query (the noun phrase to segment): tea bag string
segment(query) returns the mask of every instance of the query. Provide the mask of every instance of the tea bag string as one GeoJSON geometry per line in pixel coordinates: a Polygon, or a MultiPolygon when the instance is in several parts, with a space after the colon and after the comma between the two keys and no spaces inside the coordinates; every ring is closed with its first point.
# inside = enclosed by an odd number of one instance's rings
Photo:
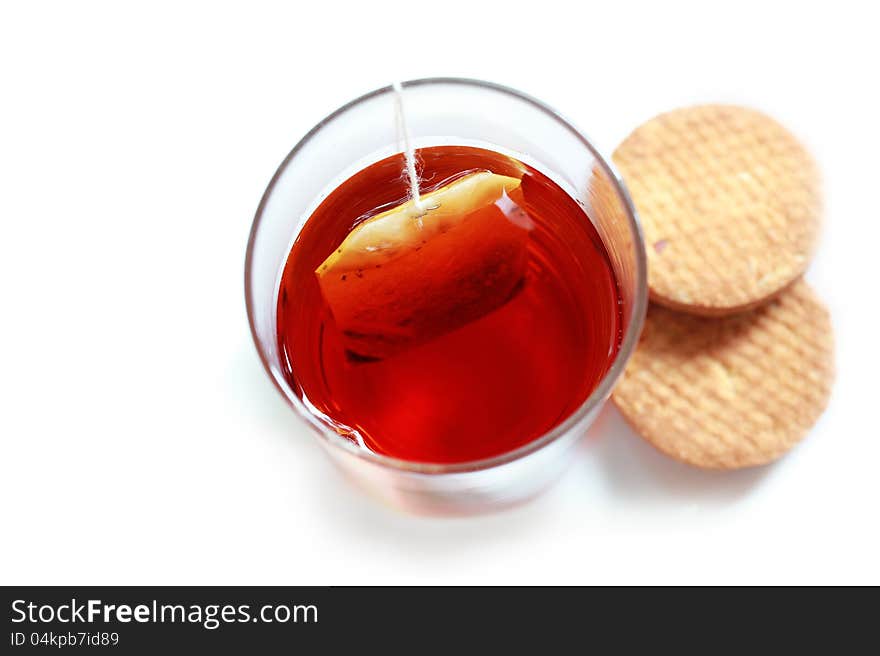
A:
{"type": "Polygon", "coordinates": [[[399,135],[402,139],[404,147],[404,154],[407,174],[413,206],[416,212],[416,217],[420,218],[426,214],[428,209],[422,201],[420,195],[414,150],[412,146],[406,117],[402,84],[398,81],[392,84],[395,95],[395,101],[397,125],[399,135]]]}

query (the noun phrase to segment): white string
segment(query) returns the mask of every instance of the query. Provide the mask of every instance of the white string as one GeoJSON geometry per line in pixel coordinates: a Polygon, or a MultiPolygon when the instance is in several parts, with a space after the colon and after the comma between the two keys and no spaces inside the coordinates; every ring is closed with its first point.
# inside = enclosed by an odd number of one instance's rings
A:
{"type": "Polygon", "coordinates": [[[401,82],[394,82],[392,86],[395,93],[396,116],[398,131],[403,141],[406,170],[409,181],[413,205],[419,217],[423,216],[427,210],[420,197],[418,181],[418,175],[416,170],[415,157],[406,120],[403,90],[401,82]]]}

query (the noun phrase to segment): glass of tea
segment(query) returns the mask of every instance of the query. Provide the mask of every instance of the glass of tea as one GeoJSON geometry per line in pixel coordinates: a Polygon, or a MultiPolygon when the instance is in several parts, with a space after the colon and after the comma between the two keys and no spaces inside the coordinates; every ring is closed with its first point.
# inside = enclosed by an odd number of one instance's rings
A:
{"type": "Polygon", "coordinates": [[[248,243],[245,281],[248,316],[259,355],[277,389],[313,430],[332,458],[367,490],[399,507],[424,512],[473,512],[512,504],[530,498],[554,480],[572,457],[571,449],[606,401],[638,340],[647,303],[645,246],[633,206],[617,174],[583,134],[545,104],[517,91],[491,83],[461,79],[424,79],[404,83],[405,118],[414,153],[421,199],[414,199],[400,140],[399,98],[392,87],[376,90],[336,110],[308,133],[281,164],[259,206],[248,243]]]}

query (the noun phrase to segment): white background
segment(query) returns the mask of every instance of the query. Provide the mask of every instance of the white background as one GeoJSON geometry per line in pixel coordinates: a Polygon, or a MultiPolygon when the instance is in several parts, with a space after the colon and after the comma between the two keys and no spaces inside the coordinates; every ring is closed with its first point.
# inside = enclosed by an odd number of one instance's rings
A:
{"type": "Polygon", "coordinates": [[[0,13],[0,267],[3,317],[0,327],[0,505],[0,582],[95,584],[590,583],[880,583],[878,515],[880,459],[877,283],[880,269],[877,15],[867,14],[871,3],[710,3],[442,2],[223,3],[5,3],[0,13]],[[825,171],[827,218],[822,244],[808,277],[831,308],[836,333],[838,377],[830,407],[806,441],[777,466],[725,475],[694,470],[659,456],[607,409],[563,479],[544,496],[517,510],[464,520],[408,517],[365,498],[341,478],[263,373],[249,336],[243,299],[243,261],[249,226],[262,192],[280,161],[310,126],[343,102],[390,81],[434,75],[477,76],[533,93],[566,114],[608,154],[632,127],[661,111],[694,102],[731,101],[759,107],[782,120],[810,146],[825,171]]]}

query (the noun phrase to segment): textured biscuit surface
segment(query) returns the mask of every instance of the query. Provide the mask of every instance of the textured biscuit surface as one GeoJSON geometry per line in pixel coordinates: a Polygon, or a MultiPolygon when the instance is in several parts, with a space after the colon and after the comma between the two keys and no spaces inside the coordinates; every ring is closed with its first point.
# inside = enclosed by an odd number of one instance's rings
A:
{"type": "Polygon", "coordinates": [[[700,317],[653,305],[649,310],[641,341],[613,395],[615,403],[632,427],[659,450],[683,462],[704,468],[733,469],[769,463],[788,451],[805,435],[827,405],[833,378],[833,341],[829,313],[802,279],[774,299],[754,310],[723,318],[700,317]]]}
{"type": "Polygon", "coordinates": [[[661,304],[697,314],[724,315],[750,308],[775,295],[799,277],[806,269],[817,238],[820,213],[819,175],[811,156],[789,132],[770,117],[748,108],[722,105],[705,105],[676,110],[656,117],[636,129],[618,148],[613,157],[623,176],[642,220],[647,246],[651,299],[661,304]]]}

